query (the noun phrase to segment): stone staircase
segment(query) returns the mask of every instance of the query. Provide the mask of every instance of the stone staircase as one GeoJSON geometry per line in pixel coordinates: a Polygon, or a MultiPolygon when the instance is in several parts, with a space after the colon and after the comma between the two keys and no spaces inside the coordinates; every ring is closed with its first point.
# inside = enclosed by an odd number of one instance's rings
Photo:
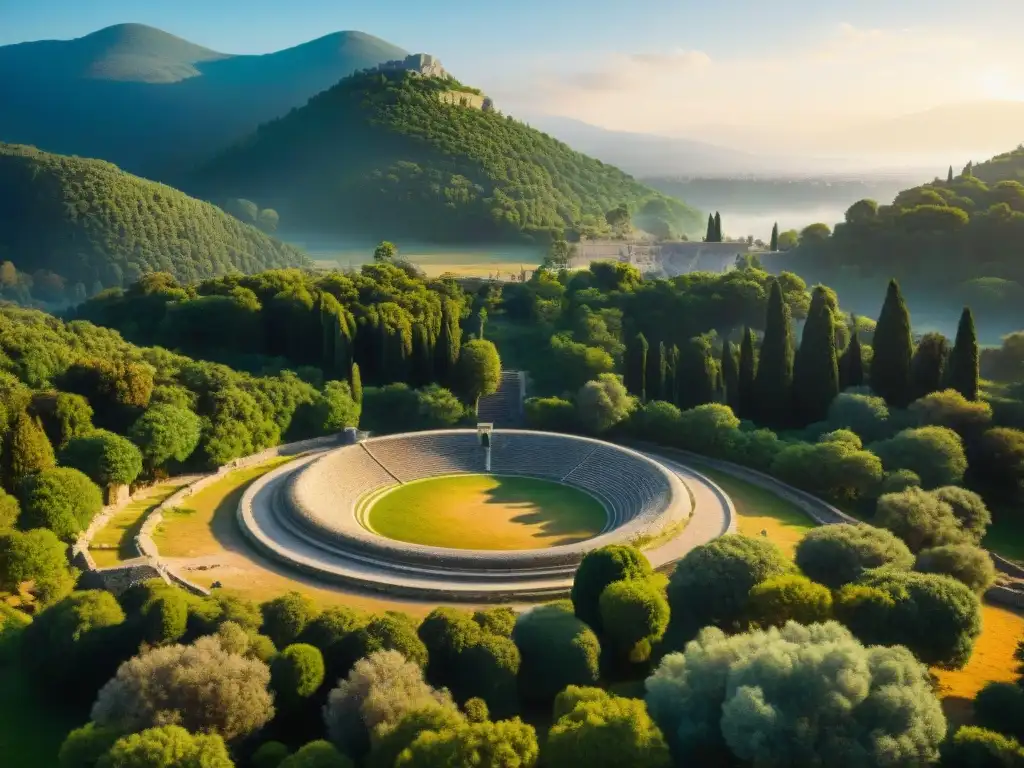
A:
{"type": "Polygon", "coordinates": [[[503,371],[498,389],[494,394],[481,398],[479,402],[477,422],[492,422],[495,428],[518,428],[522,426],[524,421],[523,406],[525,395],[525,374],[520,371],[503,371]]]}

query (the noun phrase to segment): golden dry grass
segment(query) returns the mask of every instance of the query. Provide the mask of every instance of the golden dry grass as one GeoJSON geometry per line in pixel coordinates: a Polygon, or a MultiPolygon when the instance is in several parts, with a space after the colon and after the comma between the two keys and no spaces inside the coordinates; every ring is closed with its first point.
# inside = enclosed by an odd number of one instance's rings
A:
{"type": "Polygon", "coordinates": [[[187,508],[168,514],[153,536],[162,558],[193,582],[206,587],[218,581],[224,590],[257,602],[262,602],[294,590],[309,596],[322,606],[345,605],[368,611],[398,610],[423,617],[440,603],[436,601],[420,601],[389,597],[325,583],[298,573],[262,557],[249,546],[238,528],[235,516],[238,503],[248,485],[272,469],[298,457],[284,457],[232,473],[189,498],[187,508]]]}
{"type": "Polygon", "coordinates": [[[182,486],[172,480],[146,489],[123,508],[112,516],[105,526],[98,531],[93,538],[90,551],[97,566],[101,568],[114,566],[136,557],[137,553],[134,546],[134,540],[147,514],[182,486]],[[117,548],[96,548],[97,545],[117,548]]]}
{"type": "Polygon", "coordinates": [[[485,475],[464,475],[430,479],[402,485],[386,493],[373,503],[367,515],[369,527],[379,534],[396,540],[423,545],[464,549],[513,550],[536,549],[575,543],[596,536],[606,523],[606,514],[602,505],[586,493],[562,484],[532,478],[485,475]]]}

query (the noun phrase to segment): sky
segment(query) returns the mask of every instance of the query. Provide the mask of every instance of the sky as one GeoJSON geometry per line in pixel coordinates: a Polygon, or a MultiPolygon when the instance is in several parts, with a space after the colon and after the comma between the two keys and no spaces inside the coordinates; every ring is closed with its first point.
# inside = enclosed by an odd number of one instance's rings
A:
{"type": "Polygon", "coordinates": [[[281,49],[339,30],[356,29],[381,37],[410,51],[434,53],[454,75],[489,92],[500,107],[515,114],[558,114],[611,129],[694,137],[734,145],[738,143],[793,146],[877,120],[980,99],[1024,101],[1024,48],[1016,40],[1024,26],[1024,3],[1019,0],[789,0],[779,4],[755,0],[520,0],[503,3],[469,0],[361,2],[330,0],[145,0],[0,0],[0,45],[38,39],[68,39],[123,21],[149,24],[208,47],[228,53],[263,53],[281,49]]]}

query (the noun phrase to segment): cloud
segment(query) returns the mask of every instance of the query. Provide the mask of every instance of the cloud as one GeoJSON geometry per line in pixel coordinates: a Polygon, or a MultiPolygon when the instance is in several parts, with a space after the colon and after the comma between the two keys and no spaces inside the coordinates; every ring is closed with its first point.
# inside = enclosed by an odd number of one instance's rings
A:
{"type": "Polygon", "coordinates": [[[1024,51],[975,38],[961,30],[917,28],[867,28],[845,23],[819,28],[810,44],[792,45],[776,53],[740,46],[707,52],[689,49],[622,52],[603,57],[598,65],[581,66],[577,56],[547,62],[530,73],[517,73],[517,82],[495,90],[513,113],[517,107],[575,118],[612,129],[653,133],[690,134],[714,142],[717,125],[723,138],[731,129],[756,130],[771,141],[797,148],[816,134],[845,125],[928,109],[935,105],[977,98],[994,73],[1024,70],[1024,51]]]}

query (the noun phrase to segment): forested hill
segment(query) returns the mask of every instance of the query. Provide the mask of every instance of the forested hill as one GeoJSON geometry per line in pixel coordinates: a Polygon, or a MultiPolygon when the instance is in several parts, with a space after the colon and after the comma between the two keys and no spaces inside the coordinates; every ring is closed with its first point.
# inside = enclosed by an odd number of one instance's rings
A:
{"type": "Polygon", "coordinates": [[[253,136],[228,150],[197,174],[197,189],[208,198],[241,197],[278,209],[292,227],[349,233],[355,228],[374,235],[406,235],[446,241],[545,236],[571,229],[597,234],[609,229],[604,214],[625,202],[644,221],[653,218],[677,232],[702,232],[702,216],[675,199],[667,198],[615,168],[581,154],[550,137],[496,111],[478,109],[444,102],[446,92],[466,88],[453,81],[400,73],[363,73],[348,78],[310,100],[306,106],[259,128],[253,136]]]}
{"type": "Polygon", "coordinates": [[[992,321],[1018,318],[1024,298],[1024,265],[1019,256],[1024,234],[1024,150],[1019,149],[975,166],[970,164],[958,172],[953,170],[929,183],[901,191],[888,206],[868,199],[855,203],[832,232],[821,223],[804,229],[796,249],[767,260],[773,268],[795,270],[805,279],[843,286],[844,301],[861,285],[874,292],[891,277],[897,277],[908,294],[920,305],[926,301],[972,305],[981,317],[992,321]]]}
{"type": "Polygon", "coordinates": [[[337,32],[290,48],[265,55],[231,55],[210,50],[151,27],[138,24],[119,24],[73,40],[43,40],[0,47],[0,140],[33,145],[50,151],[106,159],[130,171],[178,185],[178,173],[191,169],[262,123],[280,116],[349,74],[407,54],[404,50],[378,38],[356,31],[337,32]]]}
{"type": "Polygon", "coordinates": [[[254,272],[273,267],[304,265],[308,261],[303,253],[236,219],[215,206],[190,197],[173,188],[130,175],[107,162],[54,155],[27,146],[0,144],[0,262],[0,296],[25,303],[32,299],[53,304],[82,300],[103,288],[135,282],[144,272],[165,271],[186,282],[235,271],[254,272]]]}

